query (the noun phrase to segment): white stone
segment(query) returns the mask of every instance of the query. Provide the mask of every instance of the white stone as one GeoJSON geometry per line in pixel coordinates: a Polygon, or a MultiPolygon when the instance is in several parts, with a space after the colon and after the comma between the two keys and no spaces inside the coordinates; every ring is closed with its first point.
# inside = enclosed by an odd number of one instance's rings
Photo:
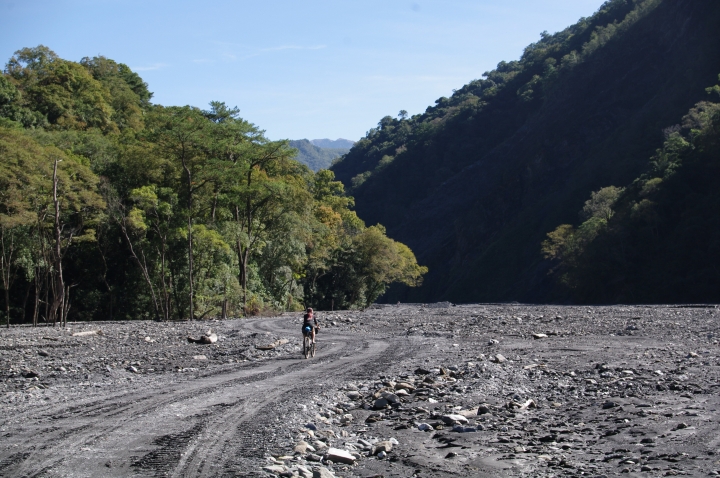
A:
{"type": "Polygon", "coordinates": [[[446,424],[461,423],[465,424],[468,423],[468,419],[465,417],[461,415],[457,414],[448,414],[450,415],[445,415],[441,417],[442,421],[446,423],[446,424]]]}
{"type": "Polygon", "coordinates": [[[354,464],[355,459],[349,451],[330,447],[326,454],[326,459],[334,462],[335,463],[354,464]]]}

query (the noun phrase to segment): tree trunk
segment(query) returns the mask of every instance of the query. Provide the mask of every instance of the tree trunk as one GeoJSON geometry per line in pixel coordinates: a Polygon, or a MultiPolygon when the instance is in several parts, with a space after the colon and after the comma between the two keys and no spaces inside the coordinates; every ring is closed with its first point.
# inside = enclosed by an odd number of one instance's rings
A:
{"type": "Polygon", "coordinates": [[[10,303],[9,292],[8,288],[4,288],[5,294],[6,315],[6,327],[9,328],[10,318],[10,303]]]}
{"type": "MultiPolygon", "coordinates": [[[[189,287],[189,305],[190,309],[189,312],[190,320],[194,320],[194,300],[193,267],[193,260],[192,225],[192,216],[189,212],[188,221],[188,259],[189,263],[188,265],[189,287]]],[[[190,201],[190,208],[191,206],[191,201],[190,201]]]]}
{"type": "Polygon", "coordinates": [[[11,285],[12,273],[12,267],[14,243],[14,239],[11,234],[10,243],[7,247],[6,245],[5,228],[0,226],[0,243],[1,247],[0,266],[0,274],[1,272],[5,298],[6,320],[6,327],[9,328],[10,318],[10,305],[9,290],[11,285]]]}
{"type": "Polygon", "coordinates": [[[55,213],[54,222],[55,243],[54,248],[55,286],[51,315],[54,325],[56,324],[58,311],[63,304],[64,300],[64,294],[65,290],[62,269],[62,260],[61,237],[62,230],[60,222],[60,203],[58,197],[58,181],[57,172],[59,160],[56,158],[54,163],[53,178],[53,200],[55,213]]]}
{"type": "Polygon", "coordinates": [[[37,321],[39,312],[40,296],[41,289],[40,285],[39,268],[36,268],[35,273],[35,279],[34,277],[35,287],[34,307],[33,314],[33,327],[37,327],[37,321]]]}
{"type": "Polygon", "coordinates": [[[194,298],[193,263],[192,223],[193,190],[192,183],[192,174],[186,163],[184,156],[182,162],[187,175],[188,189],[188,268],[189,290],[189,317],[191,321],[194,320],[194,298]]]}
{"type": "Polygon", "coordinates": [[[26,292],[23,300],[22,309],[22,322],[23,324],[27,317],[27,302],[29,298],[30,290],[32,286],[32,283],[28,281],[27,283],[26,292]]]}

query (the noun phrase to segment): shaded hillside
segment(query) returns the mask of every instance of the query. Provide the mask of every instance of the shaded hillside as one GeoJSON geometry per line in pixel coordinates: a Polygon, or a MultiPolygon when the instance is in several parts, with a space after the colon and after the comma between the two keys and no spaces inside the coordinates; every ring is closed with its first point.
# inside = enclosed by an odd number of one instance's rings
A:
{"type": "MultiPolygon", "coordinates": [[[[552,232],[543,247],[546,256],[556,261],[553,273],[558,280],[557,296],[590,302],[620,301],[625,302],[718,302],[720,295],[720,216],[720,103],[701,102],[684,117],[681,123],[666,130],[667,138],[663,146],[653,157],[647,172],[624,188],[608,187],[593,194],[584,207],[586,219],[577,229],[569,224],[561,225],[552,232]]],[[[709,91],[720,93],[720,85],[709,91]]]]}
{"type": "Polygon", "coordinates": [[[574,222],[590,192],[611,184],[628,184],[644,170],[648,159],[663,142],[663,129],[676,123],[691,106],[705,97],[705,88],[714,82],[720,66],[720,3],[713,1],[656,0],[636,1],[613,0],[605,3],[597,13],[554,35],[543,34],[541,40],[527,48],[519,62],[501,62],[497,69],[455,91],[451,98],[441,98],[423,114],[407,119],[384,118],[332,170],[353,191],[358,211],[369,223],[383,222],[389,234],[409,244],[430,271],[421,289],[392,291],[386,300],[451,301],[548,300],[551,284],[547,274],[550,264],[540,254],[540,244],[559,223],[574,222]]]}
{"type": "Polygon", "coordinates": [[[300,140],[290,140],[289,145],[299,151],[295,159],[306,165],[312,170],[316,172],[321,169],[325,169],[329,168],[333,160],[348,152],[350,148],[327,148],[318,146],[306,139],[300,140]]]}

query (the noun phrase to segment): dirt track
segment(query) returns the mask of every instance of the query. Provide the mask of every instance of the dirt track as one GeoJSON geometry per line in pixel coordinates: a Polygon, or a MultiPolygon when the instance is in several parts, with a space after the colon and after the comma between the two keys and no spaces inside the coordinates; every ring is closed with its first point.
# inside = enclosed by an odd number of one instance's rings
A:
{"type": "Polygon", "coordinates": [[[302,470],[320,466],[339,476],[611,476],[708,475],[720,470],[720,459],[718,310],[714,307],[556,307],[484,304],[453,307],[390,306],[360,312],[322,313],[318,355],[312,360],[301,359],[299,347],[299,315],[223,322],[73,324],[69,330],[18,328],[0,331],[3,393],[0,416],[0,476],[258,476],[272,473],[301,476],[302,470]],[[354,452],[356,464],[317,462],[325,445],[354,452]],[[188,344],[184,337],[210,329],[220,336],[217,345],[188,344]],[[392,438],[398,442],[383,460],[372,455],[372,443],[392,438]],[[450,414],[472,411],[462,433],[442,419],[450,414]],[[398,392],[398,402],[379,407],[375,401],[382,392],[398,392]],[[315,444],[316,453],[292,453],[299,440],[315,444]],[[280,338],[291,340],[269,352],[255,349],[280,338]],[[70,336],[80,330],[101,330],[103,335],[70,336]],[[409,394],[400,394],[400,381],[410,384],[409,394]],[[486,403],[488,413],[477,415],[476,408],[486,403]],[[420,423],[431,425],[432,431],[419,431],[420,423]]]}

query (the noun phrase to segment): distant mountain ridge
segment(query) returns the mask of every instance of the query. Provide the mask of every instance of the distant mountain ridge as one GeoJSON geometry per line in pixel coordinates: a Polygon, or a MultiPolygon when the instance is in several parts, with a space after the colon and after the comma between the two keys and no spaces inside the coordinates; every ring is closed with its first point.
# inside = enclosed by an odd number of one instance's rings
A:
{"type": "Polygon", "coordinates": [[[316,139],[310,140],[311,143],[321,148],[330,149],[345,149],[349,150],[356,142],[347,139],[339,138],[336,140],[331,140],[326,138],[324,139],[316,139]]]}
{"type": "MultiPolygon", "coordinates": [[[[332,169],[355,198],[357,212],[369,224],[382,223],[390,236],[409,245],[429,271],[421,288],[391,290],[383,300],[415,302],[451,301],[455,302],[506,301],[545,302],[553,298],[552,262],[543,258],[540,246],[547,234],[561,224],[574,224],[592,192],[611,185],[625,187],[647,169],[649,159],[662,144],[664,130],[678,123],[695,103],[708,99],[705,88],[715,84],[720,67],[720,2],[713,0],[609,0],[593,15],[554,35],[543,33],[539,41],[527,47],[519,61],[501,62],[496,69],[439,99],[422,114],[407,118],[384,117],[332,169]]],[[[619,296],[607,296],[600,300],[619,300],[619,296]]],[[[562,300],[584,300],[570,295],[562,300]]],[[[677,274],[693,273],[679,268],[677,274]]]]}
{"type": "Polygon", "coordinates": [[[342,139],[335,140],[323,139],[309,140],[304,139],[300,140],[290,140],[290,146],[298,150],[296,158],[298,161],[306,165],[312,170],[316,172],[321,169],[328,169],[334,160],[340,157],[348,152],[354,143],[348,140],[342,139]],[[320,146],[322,145],[332,145],[330,146],[320,146]]]}

